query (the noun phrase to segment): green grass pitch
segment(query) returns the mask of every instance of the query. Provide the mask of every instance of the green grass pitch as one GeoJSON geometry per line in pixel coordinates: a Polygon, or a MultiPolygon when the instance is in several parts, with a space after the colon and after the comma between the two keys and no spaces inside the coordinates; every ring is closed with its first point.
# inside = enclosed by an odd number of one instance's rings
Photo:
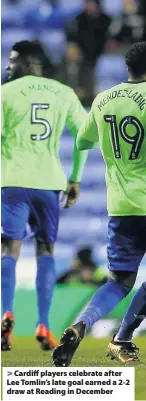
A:
{"type": "MultiPolygon", "coordinates": [[[[13,343],[13,347],[11,352],[2,352],[2,366],[9,367],[34,367],[53,367],[52,365],[51,352],[43,352],[41,351],[38,343],[36,343],[35,339],[31,337],[15,337],[13,343]]],[[[109,339],[94,339],[90,337],[86,337],[82,342],[73,359],[71,366],[76,367],[113,367],[120,366],[120,364],[106,357],[106,351],[109,339]]],[[[140,349],[140,354],[141,364],[135,368],[135,400],[146,400],[146,340],[143,336],[135,339],[135,343],[140,349]]]]}

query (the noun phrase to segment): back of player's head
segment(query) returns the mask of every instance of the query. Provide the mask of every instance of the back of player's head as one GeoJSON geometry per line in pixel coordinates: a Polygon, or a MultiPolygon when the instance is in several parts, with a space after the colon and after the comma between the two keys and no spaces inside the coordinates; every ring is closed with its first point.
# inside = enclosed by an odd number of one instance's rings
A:
{"type": "Polygon", "coordinates": [[[87,247],[84,247],[77,252],[77,256],[82,263],[86,263],[90,261],[91,261],[92,257],[92,248],[89,247],[89,246],[85,246],[87,247]]]}
{"type": "Polygon", "coordinates": [[[139,77],[145,74],[146,74],[146,41],[142,41],[144,42],[138,42],[134,44],[130,47],[126,53],[125,58],[126,64],[128,68],[128,71],[135,77],[139,77]]]}
{"type": "Polygon", "coordinates": [[[24,59],[28,57],[32,57],[30,58],[36,61],[36,60],[41,63],[43,58],[43,55],[42,50],[39,44],[39,43],[26,40],[18,42],[17,42],[13,45],[12,49],[20,54],[18,55],[24,59]]]}

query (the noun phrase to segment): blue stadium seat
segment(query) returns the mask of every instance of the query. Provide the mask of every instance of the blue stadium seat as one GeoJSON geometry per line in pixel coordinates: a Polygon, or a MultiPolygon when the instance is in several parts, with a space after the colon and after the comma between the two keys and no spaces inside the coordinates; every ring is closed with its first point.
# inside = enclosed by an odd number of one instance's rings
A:
{"type": "Polygon", "coordinates": [[[127,72],[125,64],[124,59],[122,55],[114,54],[105,54],[100,57],[97,62],[95,74],[98,81],[98,92],[105,90],[113,86],[118,84],[127,79],[127,72]]]}
{"type": "Polygon", "coordinates": [[[59,6],[63,9],[67,11],[68,10],[73,10],[75,9],[79,11],[80,12],[83,8],[83,0],[71,0],[67,2],[66,0],[59,0],[59,6]]]}
{"type": "Polygon", "coordinates": [[[59,63],[64,53],[66,41],[65,40],[65,35],[63,30],[61,29],[45,29],[40,33],[39,38],[46,48],[50,55],[52,60],[55,62],[53,63],[59,63]]]}
{"type": "Polygon", "coordinates": [[[9,4],[4,1],[3,0],[2,7],[2,28],[3,30],[9,28],[11,28],[11,31],[14,27],[21,26],[22,26],[21,13],[21,6],[18,2],[18,5],[10,5],[10,2],[9,4]]]}
{"type": "Polygon", "coordinates": [[[33,37],[33,33],[31,30],[27,30],[27,31],[24,29],[15,27],[13,30],[9,28],[10,29],[4,30],[4,32],[2,34],[2,52],[6,52],[5,53],[10,51],[13,44],[18,41],[25,40],[31,40],[33,37]]]}
{"type": "Polygon", "coordinates": [[[107,0],[103,0],[103,4],[104,10],[105,12],[112,16],[113,15],[118,15],[122,13],[123,11],[123,0],[111,0],[113,1],[107,0]]]}
{"type": "Polygon", "coordinates": [[[1,61],[1,64],[2,78],[6,75],[6,73],[5,69],[8,63],[8,59],[7,52],[5,55],[4,53],[1,61]]]}
{"type": "Polygon", "coordinates": [[[86,215],[80,218],[80,224],[78,225],[76,220],[71,217],[71,213],[70,212],[70,217],[64,217],[60,219],[58,238],[58,241],[63,241],[66,243],[72,242],[74,240],[76,241],[77,238],[83,238],[87,239],[87,238],[91,240],[92,239],[90,238],[106,242],[107,236],[107,219],[103,219],[97,218],[93,219],[86,216],[86,215]]]}
{"type": "MultiPolygon", "coordinates": [[[[105,173],[105,168],[104,163],[98,160],[99,159],[95,160],[91,163],[90,161],[90,164],[88,160],[84,170],[84,179],[87,183],[88,180],[89,184],[91,181],[93,184],[93,182],[97,183],[102,181],[102,182],[104,181],[105,173]],[[98,164],[97,162],[98,161],[98,164]]],[[[63,161],[63,167],[66,174],[69,177],[71,173],[72,169],[72,162],[71,160],[69,161],[63,161]]]]}

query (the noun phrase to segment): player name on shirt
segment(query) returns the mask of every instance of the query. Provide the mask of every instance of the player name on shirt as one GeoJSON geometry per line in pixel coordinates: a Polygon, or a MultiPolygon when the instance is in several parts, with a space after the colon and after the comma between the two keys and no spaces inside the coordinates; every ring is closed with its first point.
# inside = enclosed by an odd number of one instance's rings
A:
{"type": "Polygon", "coordinates": [[[139,106],[140,110],[144,110],[144,108],[146,105],[146,100],[137,90],[136,92],[133,90],[125,88],[126,89],[115,90],[110,93],[102,99],[98,105],[98,109],[101,111],[102,109],[107,103],[116,98],[125,97],[130,98],[128,99],[133,99],[138,106],[139,106]]]}
{"type": "Polygon", "coordinates": [[[20,92],[23,96],[27,96],[31,93],[29,92],[36,91],[47,91],[52,93],[57,94],[61,91],[57,90],[54,90],[56,89],[46,84],[41,84],[43,85],[38,84],[34,85],[34,84],[32,85],[28,85],[25,90],[20,90],[20,92]]]}

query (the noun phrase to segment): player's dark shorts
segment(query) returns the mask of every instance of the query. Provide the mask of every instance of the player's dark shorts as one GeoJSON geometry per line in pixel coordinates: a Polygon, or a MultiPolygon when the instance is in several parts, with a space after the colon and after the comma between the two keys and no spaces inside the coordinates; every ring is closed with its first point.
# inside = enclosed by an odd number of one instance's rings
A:
{"type": "Polygon", "coordinates": [[[108,233],[108,247],[107,245],[108,264],[109,270],[121,270],[135,272],[138,268],[141,261],[143,257],[146,252],[146,216],[118,216],[109,218],[108,233]]]}
{"type": "Polygon", "coordinates": [[[26,227],[26,222],[30,224],[32,230],[37,238],[41,242],[48,242],[54,243],[56,240],[58,228],[59,216],[59,191],[44,190],[32,189],[13,187],[2,188],[2,194],[1,212],[2,216],[1,220],[2,224],[2,236],[12,239],[23,239],[25,235],[26,227]]]}

